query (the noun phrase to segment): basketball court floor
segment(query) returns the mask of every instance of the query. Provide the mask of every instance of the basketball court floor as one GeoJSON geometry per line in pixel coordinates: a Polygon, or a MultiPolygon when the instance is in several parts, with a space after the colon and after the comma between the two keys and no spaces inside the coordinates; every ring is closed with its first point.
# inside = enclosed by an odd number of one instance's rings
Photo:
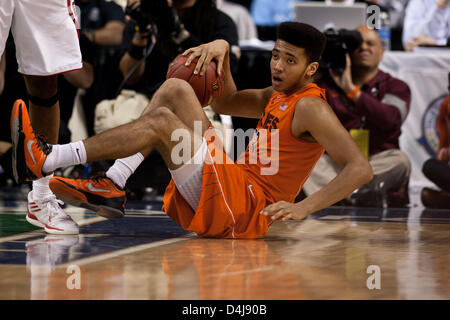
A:
{"type": "Polygon", "coordinates": [[[237,240],[203,239],[183,230],[160,210],[161,202],[127,203],[127,216],[120,220],[107,220],[83,209],[67,206],[67,211],[80,225],[80,234],[75,236],[61,236],[49,235],[27,223],[25,219],[25,201],[2,201],[0,208],[0,299],[153,299],[203,300],[280,299],[284,300],[313,299],[450,299],[450,212],[442,210],[426,210],[417,206],[410,209],[384,209],[334,207],[324,210],[303,221],[275,222],[264,240],[237,240]]]}

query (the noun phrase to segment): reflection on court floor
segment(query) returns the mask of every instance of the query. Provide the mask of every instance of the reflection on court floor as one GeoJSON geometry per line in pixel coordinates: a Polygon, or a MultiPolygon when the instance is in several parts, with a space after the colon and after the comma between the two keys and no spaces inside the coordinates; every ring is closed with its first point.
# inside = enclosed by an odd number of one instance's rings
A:
{"type": "Polygon", "coordinates": [[[304,221],[275,222],[265,239],[253,240],[237,240],[203,239],[183,230],[155,207],[128,208],[126,217],[119,220],[107,220],[78,208],[68,207],[67,211],[80,225],[80,235],[72,236],[50,235],[26,223],[23,202],[0,208],[0,299],[247,299],[450,299],[450,212],[440,210],[428,211],[417,208],[390,210],[359,208],[333,207],[318,213],[304,221]]]}

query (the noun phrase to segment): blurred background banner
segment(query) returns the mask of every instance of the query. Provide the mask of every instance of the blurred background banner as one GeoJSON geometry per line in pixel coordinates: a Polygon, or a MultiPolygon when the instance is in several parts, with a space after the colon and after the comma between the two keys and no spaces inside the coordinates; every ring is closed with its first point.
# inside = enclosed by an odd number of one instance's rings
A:
{"type": "Polygon", "coordinates": [[[436,140],[437,134],[435,124],[431,119],[436,119],[439,106],[436,107],[436,100],[441,98],[448,93],[448,84],[447,80],[450,67],[450,50],[446,49],[418,48],[413,52],[400,52],[392,51],[386,52],[380,65],[380,69],[406,82],[410,87],[412,94],[411,110],[406,120],[402,126],[402,133],[400,137],[400,146],[408,155],[412,163],[412,170],[410,182],[410,186],[434,186],[422,173],[423,162],[436,154],[438,141],[436,140]]]}

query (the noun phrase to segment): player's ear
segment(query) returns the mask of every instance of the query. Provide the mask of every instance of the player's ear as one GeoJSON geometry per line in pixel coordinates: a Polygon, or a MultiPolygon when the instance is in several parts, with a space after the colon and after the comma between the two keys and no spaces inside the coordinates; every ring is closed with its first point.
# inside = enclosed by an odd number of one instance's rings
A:
{"type": "Polygon", "coordinates": [[[319,65],[319,63],[317,62],[313,62],[309,64],[307,68],[307,75],[311,77],[312,76],[317,72],[319,65]]]}

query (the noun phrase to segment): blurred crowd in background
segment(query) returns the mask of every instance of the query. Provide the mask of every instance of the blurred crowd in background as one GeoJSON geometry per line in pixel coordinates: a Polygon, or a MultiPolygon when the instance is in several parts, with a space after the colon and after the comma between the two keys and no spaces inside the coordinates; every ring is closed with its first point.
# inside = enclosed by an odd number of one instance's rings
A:
{"type": "MultiPolygon", "coordinates": [[[[65,143],[92,135],[136,119],[165,79],[168,66],[174,57],[188,48],[217,39],[225,39],[230,43],[232,72],[239,89],[267,87],[271,85],[270,70],[267,63],[270,59],[270,50],[261,51],[247,50],[249,41],[255,44],[275,40],[277,24],[295,19],[292,0],[160,0],[156,1],[136,0],[75,0],[76,5],[80,8],[79,37],[84,69],[60,75],[58,84],[60,100],[61,120],[59,143],[65,143]]],[[[448,46],[450,35],[450,0],[374,0],[360,1],[346,0],[336,1],[326,0],[321,2],[348,5],[361,2],[369,5],[377,5],[385,18],[383,28],[389,30],[387,46],[386,36],[368,28],[357,28],[360,38],[354,48],[349,48],[347,53],[351,61],[338,72],[326,70],[318,80],[320,86],[327,89],[327,99],[346,129],[357,139],[367,133],[370,137],[370,146],[362,146],[374,169],[375,178],[373,182],[356,191],[341,205],[404,207],[409,205],[408,185],[411,168],[408,157],[399,147],[401,127],[409,112],[412,92],[406,83],[378,69],[385,50],[402,51],[413,51],[420,46],[448,46]]],[[[19,98],[26,100],[27,94],[23,78],[17,71],[14,42],[10,34],[4,55],[0,58],[0,104],[1,108],[0,151],[1,176],[0,181],[3,197],[16,188],[11,175],[11,153],[9,115],[14,101],[19,98]]],[[[426,163],[424,174],[437,185],[437,189],[425,188],[422,193],[422,203],[429,207],[450,208],[450,177],[449,156],[450,100],[446,99],[442,104],[437,126],[440,138],[439,149],[435,157],[426,163]]],[[[147,158],[129,181],[126,188],[130,199],[144,200],[160,197],[171,177],[158,153],[154,153],[147,158]]],[[[314,192],[334,177],[339,170],[329,159],[323,158],[298,200],[314,192]]],[[[253,120],[227,117],[215,114],[211,108],[205,108],[207,114],[217,128],[250,129],[257,125],[253,120]]],[[[88,165],[62,169],[58,174],[74,177],[81,177],[104,172],[111,163],[101,162],[88,165]]],[[[231,141],[234,137],[224,137],[231,141]]]]}

